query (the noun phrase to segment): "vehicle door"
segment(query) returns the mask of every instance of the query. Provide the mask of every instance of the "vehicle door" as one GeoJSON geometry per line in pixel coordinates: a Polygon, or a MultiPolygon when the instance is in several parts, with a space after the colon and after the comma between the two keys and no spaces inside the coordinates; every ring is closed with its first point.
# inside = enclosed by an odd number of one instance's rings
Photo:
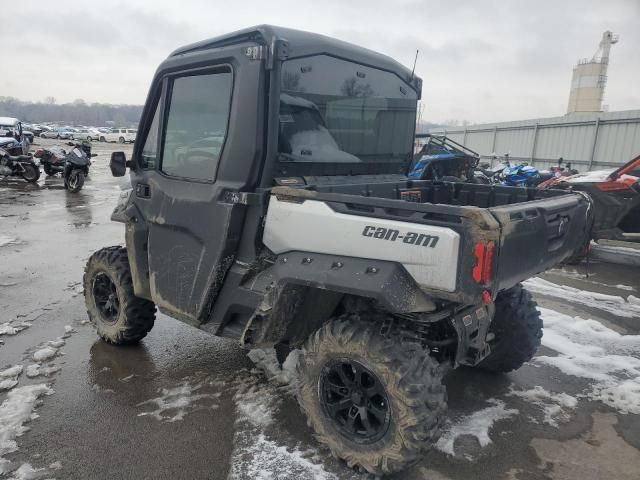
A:
{"type": "MultiPolygon", "coordinates": [[[[229,267],[233,262],[244,214],[244,206],[233,201],[234,193],[244,188],[255,170],[242,164],[256,161],[257,127],[263,117],[259,94],[261,64],[237,53],[231,58],[227,48],[213,53],[203,53],[197,68],[186,66],[181,69],[172,69],[156,78],[141,124],[140,137],[134,149],[134,161],[138,166],[132,177],[136,205],[144,217],[148,230],[146,245],[149,277],[149,293],[160,309],[189,322],[198,324],[205,320],[229,267]],[[204,142],[209,148],[200,147],[204,142]]],[[[128,248],[140,248],[127,239],[128,248]]],[[[235,45],[233,52],[243,51],[235,45]]]]}

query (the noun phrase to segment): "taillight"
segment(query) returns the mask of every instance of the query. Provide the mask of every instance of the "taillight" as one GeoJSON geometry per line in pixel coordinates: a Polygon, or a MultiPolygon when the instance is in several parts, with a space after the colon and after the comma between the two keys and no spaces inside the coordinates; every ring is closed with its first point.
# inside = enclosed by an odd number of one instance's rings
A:
{"type": "Polygon", "coordinates": [[[476,264],[472,271],[472,277],[475,282],[481,284],[487,284],[491,281],[493,257],[495,246],[495,242],[489,242],[487,243],[477,243],[474,247],[474,255],[476,258],[476,264]]]}
{"type": "Polygon", "coordinates": [[[600,190],[605,192],[614,191],[626,190],[631,188],[631,184],[635,182],[636,180],[629,182],[625,179],[620,179],[620,180],[601,183],[596,184],[596,188],[600,190]]]}

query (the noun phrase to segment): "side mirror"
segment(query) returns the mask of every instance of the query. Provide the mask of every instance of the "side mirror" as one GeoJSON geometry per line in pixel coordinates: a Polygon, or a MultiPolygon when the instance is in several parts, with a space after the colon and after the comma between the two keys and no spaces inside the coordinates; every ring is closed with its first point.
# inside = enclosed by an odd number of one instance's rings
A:
{"type": "Polygon", "coordinates": [[[126,156],[124,152],[112,152],[109,166],[113,177],[121,177],[125,175],[126,171],[127,163],[126,156]]]}

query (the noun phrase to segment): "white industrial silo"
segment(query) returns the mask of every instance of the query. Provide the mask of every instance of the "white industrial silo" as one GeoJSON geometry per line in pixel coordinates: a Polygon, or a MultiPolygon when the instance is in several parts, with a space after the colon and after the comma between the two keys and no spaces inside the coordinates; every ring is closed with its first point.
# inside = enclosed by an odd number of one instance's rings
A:
{"type": "Polygon", "coordinates": [[[607,77],[607,70],[611,46],[618,42],[618,36],[609,31],[603,32],[603,35],[598,50],[592,58],[579,60],[577,65],[574,67],[568,107],[568,113],[577,112],[598,112],[602,111],[602,104],[607,77]]]}

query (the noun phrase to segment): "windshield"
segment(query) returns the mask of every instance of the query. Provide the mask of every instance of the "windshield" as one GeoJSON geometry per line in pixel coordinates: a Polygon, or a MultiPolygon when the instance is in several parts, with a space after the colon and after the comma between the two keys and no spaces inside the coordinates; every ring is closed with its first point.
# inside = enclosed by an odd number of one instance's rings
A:
{"type": "Polygon", "coordinates": [[[284,61],[281,84],[279,149],[290,161],[303,162],[406,162],[411,156],[418,94],[395,74],[324,55],[284,61]]]}

